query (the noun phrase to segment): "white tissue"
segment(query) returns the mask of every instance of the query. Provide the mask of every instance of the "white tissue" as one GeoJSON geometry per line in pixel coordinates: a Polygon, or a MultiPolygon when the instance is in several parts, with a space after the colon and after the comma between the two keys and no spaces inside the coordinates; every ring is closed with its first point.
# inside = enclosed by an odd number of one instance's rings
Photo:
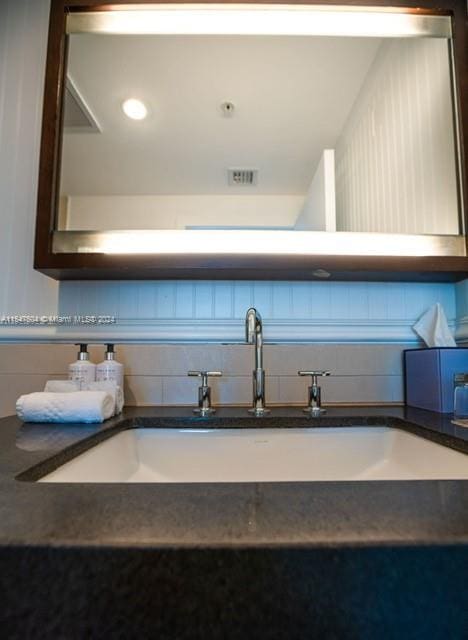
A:
{"type": "Polygon", "coordinates": [[[101,422],[114,415],[115,401],[111,394],[104,391],[78,391],[61,393],[37,392],[21,396],[16,403],[16,411],[19,418],[25,422],[82,423],[92,423],[101,422]]]}
{"type": "Polygon", "coordinates": [[[437,303],[425,312],[413,326],[414,331],[418,334],[425,343],[427,347],[455,347],[456,343],[448,326],[446,315],[441,305],[437,303]]]}

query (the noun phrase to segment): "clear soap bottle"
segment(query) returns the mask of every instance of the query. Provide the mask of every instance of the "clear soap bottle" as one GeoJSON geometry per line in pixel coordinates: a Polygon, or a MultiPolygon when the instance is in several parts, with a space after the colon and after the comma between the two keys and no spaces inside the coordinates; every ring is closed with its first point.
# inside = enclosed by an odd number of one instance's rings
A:
{"type": "Polygon", "coordinates": [[[106,344],[105,360],[97,365],[96,374],[96,381],[113,381],[123,389],[124,371],[123,365],[115,359],[114,344],[106,344]]]}
{"type": "Polygon", "coordinates": [[[454,418],[468,419],[468,373],[460,373],[454,375],[454,418]]]}
{"type": "Polygon", "coordinates": [[[68,378],[79,383],[80,388],[86,384],[95,381],[96,377],[96,365],[89,360],[89,354],[87,350],[87,344],[79,344],[80,350],[78,353],[77,360],[69,365],[68,370],[68,378]]]}

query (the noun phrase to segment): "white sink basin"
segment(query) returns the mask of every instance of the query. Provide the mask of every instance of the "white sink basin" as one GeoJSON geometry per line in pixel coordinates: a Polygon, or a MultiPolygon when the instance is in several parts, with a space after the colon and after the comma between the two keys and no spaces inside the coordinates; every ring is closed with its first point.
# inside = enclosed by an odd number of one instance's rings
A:
{"type": "Polygon", "coordinates": [[[144,482],[155,483],[323,481],[441,479],[468,479],[468,455],[459,452],[398,429],[383,427],[341,427],[337,428],[269,429],[221,429],[217,430],[140,428],[123,431],[85,452],[43,478],[39,482],[144,482]]]}

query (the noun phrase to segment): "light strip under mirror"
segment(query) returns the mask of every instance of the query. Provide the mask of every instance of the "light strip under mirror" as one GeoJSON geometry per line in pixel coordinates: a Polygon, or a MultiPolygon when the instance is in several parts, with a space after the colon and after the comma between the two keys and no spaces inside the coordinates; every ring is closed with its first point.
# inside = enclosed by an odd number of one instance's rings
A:
{"type": "Polygon", "coordinates": [[[380,37],[429,37],[452,38],[451,18],[447,16],[416,14],[401,9],[370,7],[277,5],[273,6],[240,4],[227,6],[222,4],[204,5],[159,5],[137,5],[124,9],[114,8],[110,11],[77,12],[68,14],[66,26],[68,34],[89,33],[116,34],[227,35],[270,35],[380,37]]]}
{"type": "Polygon", "coordinates": [[[171,230],[119,230],[115,231],[59,231],[54,233],[53,246],[54,253],[152,254],[172,255],[181,253],[195,255],[223,254],[228,255],[295,255],[402,256],[466,256],[464,236],[393,234],[378,233],[340,232],[333,233],[309,231],[230,231],[226,233],[222,231],[205,230],[201,231],[171,230]]]}

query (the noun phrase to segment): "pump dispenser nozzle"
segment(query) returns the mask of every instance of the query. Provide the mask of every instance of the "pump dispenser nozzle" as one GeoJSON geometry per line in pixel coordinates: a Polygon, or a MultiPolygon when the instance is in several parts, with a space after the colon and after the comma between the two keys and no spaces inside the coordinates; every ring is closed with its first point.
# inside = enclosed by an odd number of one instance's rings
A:
{"type": "Polygon", "coordinates": [[[89,360],[89,354],[87,350],[87,344],[82,343],[75,345],[80,347],[80,351],[78,353],[78,360],[89,360]]]}
{"type": "Polygon", "coordinates": [[[114,344],[110,343],[105,343],[106,349],[104,357],[104,361],[97,365],[96,376],[97,381],[114,381],[123,390],[124,379],[123,372],[123,365],[115,360],[114,344]]]}
{"type": "Polygon", "coordinates": [[[96,373],[96,365],[91,362],[89,354],[87,350],[88,344],[80,343],[75,346],[79,346],[79,351],[77,355],[77,361],[70,364],[68,368],[69,374],[69,379],[78,382],[80,386],[80,389],[87,384],[95,381],[96,373]]]}
{"type": "Polygon", "coordinates": [[[105,360],[115,360],[114,344],[106,343],[106,349],[105,356],[105,360]]]}

